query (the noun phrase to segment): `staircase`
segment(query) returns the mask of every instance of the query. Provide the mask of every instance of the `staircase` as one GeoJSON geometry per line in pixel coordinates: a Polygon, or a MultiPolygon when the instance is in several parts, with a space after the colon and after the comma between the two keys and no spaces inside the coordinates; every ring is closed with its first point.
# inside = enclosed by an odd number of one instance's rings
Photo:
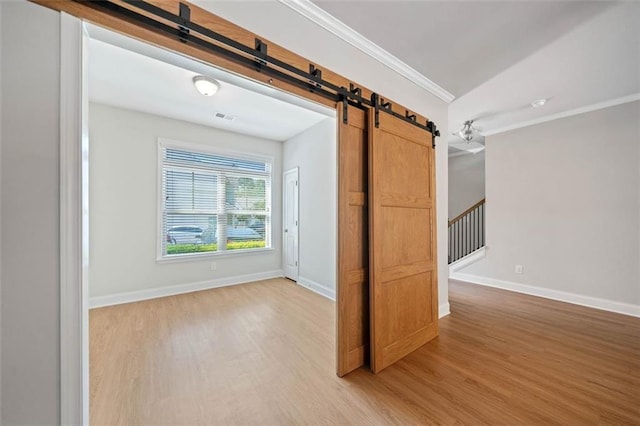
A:
{"type": "Polygon", "coordinates": [[[451,264],[481,248],[485,245],[484,215],[485,199],[482,199],[448,223],[448,238],[449,242],[448,249],[448,263],[451,264]]]}

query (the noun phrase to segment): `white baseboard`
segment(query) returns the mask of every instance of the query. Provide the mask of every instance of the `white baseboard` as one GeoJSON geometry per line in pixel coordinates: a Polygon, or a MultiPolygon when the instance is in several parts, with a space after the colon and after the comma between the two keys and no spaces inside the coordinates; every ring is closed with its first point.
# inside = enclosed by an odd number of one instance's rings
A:
{"type": "Polygon", "coordinates": [[[497,288],[569,303],[632,316],[636,317],[640,317],[640,306],[621,302],[614,301],[555,290],[538,287],[501,280],[462,273],[451,273],[450,279],[497,288]]]}
{"type": "Polygon", "coordinates": [[[89,308],[95,308],[140,301],[192,292],[228,286],[275,278],[283,276],[283,270],[274,270],[258,273],[241,275],[185,284],[127,292],[104,296],[95,297],[89,298],[89,308]]]}
{"type": "Polygon", "coordinates": [[[450,305],[447,301],[447,303],[441,304],[439,306],[439,318],[442,318],[450,314],[450,305]]]}
{"type": "Polygon", "coordinates": [[[454,262],[449,265],[449,272],[450,274],[457,271],[478,261],[484,258],[486,254],[486,247],[483,246],[479,249],[458,260],[454,262]]]}
{"type": "Polygon", "coordinates": [[[327,286],[301,276],[299,276],[297,282],[299,284],[306,288],[334,301],[336,300],[335,289],[332,289],[327,286]]]}

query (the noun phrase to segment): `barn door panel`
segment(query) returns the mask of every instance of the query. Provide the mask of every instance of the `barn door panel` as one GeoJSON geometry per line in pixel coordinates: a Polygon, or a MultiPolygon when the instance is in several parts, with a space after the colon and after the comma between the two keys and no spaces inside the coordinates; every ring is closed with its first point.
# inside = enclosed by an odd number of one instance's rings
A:
{"type": "Polygon", "coordinates": [[[377,121],[371,112],[369,119],[368,133],[369,147],[369,184],[370,252],[371,370],[378,372],[397,361],[437,336],[438,332],[437,290],[434,152],[431,135],[425,130],[385,113],[380,113],[377,121]]]}
{"type": "Polygon", "coordinates": [[[366,111],[349,106],[346,112],[347,119],[345,124],[343,108],[341,104],[338,109],[338,267],[337,294],[337,375],[342,376],[366,363],[369,355],[369,311],[368,264],[369,260],[368,235],[367,184],[368,178],[367,131],[366,111]]]}

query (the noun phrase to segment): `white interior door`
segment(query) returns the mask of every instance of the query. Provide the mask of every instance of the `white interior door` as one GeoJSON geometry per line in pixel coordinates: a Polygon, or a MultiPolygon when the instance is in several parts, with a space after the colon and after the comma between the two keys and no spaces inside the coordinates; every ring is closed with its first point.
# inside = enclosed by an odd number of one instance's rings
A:
{"type": "Polygon", "coordinates": [[[283,180],[284,184],[284,211],[283,236],[284,258],[284,264],[283,268],[285,277],[297,281],[298,277],[298,238],[299,240],[298,229],[299,212],[298,203],[299,196],[298,171],[297,167],[285,172],[283,180]]]}

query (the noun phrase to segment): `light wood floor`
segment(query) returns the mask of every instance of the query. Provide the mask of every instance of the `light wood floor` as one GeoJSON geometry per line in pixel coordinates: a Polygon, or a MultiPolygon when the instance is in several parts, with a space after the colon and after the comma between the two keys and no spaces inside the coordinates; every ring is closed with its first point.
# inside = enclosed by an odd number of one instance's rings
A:
{"type": "Polygon", "coordinates": [[[376,376],[361,368],[341,380],[334,374],[334,303],[286,280],[278,279],[93,310],[90,314],[91,420],[93,425],[133,424],[422,424],[426,423],[507,424],[640,424],[640,319],[623,316],[518,294],[455,282],[450,282],[451,315],[440,321],[440,337],[376,376]]]}

